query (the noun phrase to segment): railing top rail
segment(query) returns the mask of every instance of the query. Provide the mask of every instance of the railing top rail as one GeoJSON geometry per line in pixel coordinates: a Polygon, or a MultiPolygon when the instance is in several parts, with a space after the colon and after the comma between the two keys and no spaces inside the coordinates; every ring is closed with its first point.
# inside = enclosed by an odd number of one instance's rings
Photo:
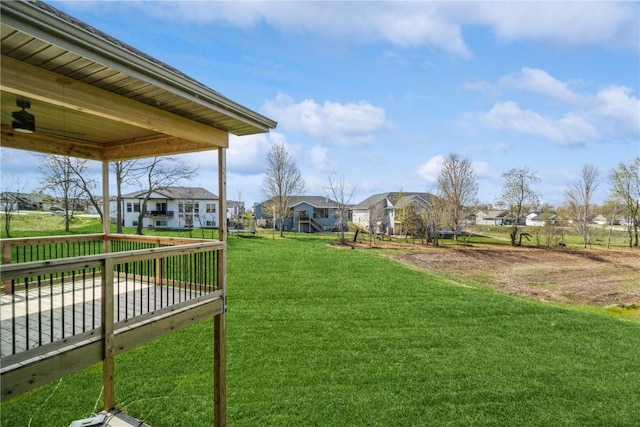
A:
{"type": "Polygon", "coordinates": [[[142,235],[119,234],[108,234],[104,236],[105,240],[118,241],[127,241],[144,242],[160,244],[176,244],[180,245],[201,242],[210,242],[213,240],[211,239],[183,238],[179,237],[152,236],[142,235]]]}
{"type": "Polygon", "coordinates": [[[141,260],[203,252],[214,250],[220,250],[225,247],[226,243],[222,241],[209,241],[171,246],[158,247],[128,251],[107,253],[56,259],[52,260],[27,262],[12,264],[0,265],[0,277],[4,280],[9,280],[27,275],[34,275],[62,271],[77,270],[85,268],[89,268],[100,264],[105,260],[111,260],[115,263],[139,261],[141,260]]]}
{"type": "Polygon", "coordinates": [[[100,241],[104,240],[105,236],[104,234],[82,234],[80,235],[71,235],[49,236],[43,236],[24,238],[6,238],[0,239],[0,246],[4,246],[5,244],[9,244],[13,246],[22,245],[33,245],[55,243],[66,243],[92,241],[100,241]]]}
{"type": "Polygon", "coordinates": [[[173,237],[154,236],[119,234],[101,234],[59,235],[61,236],[43,236],[23,238],[6,238],[0,239],[0,246],[7,244],[14,246],[19,245],[35,245],[39,244],[96,241],[108,240],[117,241],[126,241],[145,242],[163,244],[188,244],[198,242],[211,242],[211,239],[201,239],[173,237]]]}

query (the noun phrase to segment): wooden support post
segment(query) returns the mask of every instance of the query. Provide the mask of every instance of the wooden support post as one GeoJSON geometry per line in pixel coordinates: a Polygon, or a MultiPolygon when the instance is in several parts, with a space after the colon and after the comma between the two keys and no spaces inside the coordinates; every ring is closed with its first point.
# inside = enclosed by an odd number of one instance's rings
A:
{"type": "MultiPolygon", "coordinates": [[[[109,410],[115,407],[114,378],[114,268],[114,261],[107,259],[103,264],[103,270],[101,276],[101,325],[103,345],[103,365],[104,409],[109,410]]],[[[109,168],[109,161],[102,161],[102,185],[103,201],[102,205],[103,215],[104,253],[111,253],[111,241],[108,236],[110,232],[109,168]]]]}
{"type": "Polygon", "coordinates": [[[103,344],[103,372],[104,402],[103,408],[107,411],[115,407],[114,386],[114,283],[114,261],[107,258],[103,264],[101,294],[102,301],[101,314],[101,324],[103,344]]]}
{"type": "Polygon", "coordinates": [[[218,155],[219,210],[218,214],[219,222],[218,226],[219,234],[219,240],[225,242],[225,244],[221,250],[217,251],[217,272],[218,286],[223,295],[223,306],[222,313],[214,316],[214,425],[217,427],[222,427],[226,426],[226,327],[225,320],[226,313],[226,239],[227,235],[226,208],[226,150],[222,148],[218,148],[218,155]]]}

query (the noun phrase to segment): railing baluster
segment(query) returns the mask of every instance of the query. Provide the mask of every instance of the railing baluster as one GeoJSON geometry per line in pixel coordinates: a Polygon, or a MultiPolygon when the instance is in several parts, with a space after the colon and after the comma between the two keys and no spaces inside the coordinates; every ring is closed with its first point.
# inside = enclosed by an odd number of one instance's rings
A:
{"type": "Polygon", "coordinates": [[[41,281],[41,277],[39,274],[37,278],[38,294],[38,344],[40,347],[43,343],[42,342],[42,297],[41,288],[42,284],[41,281]]]}
{"type": "Polygon", "coordinates": [[[95,266],[92,270],[92,329],[95,329],[95,325],[96,317],[95,313],[96,301],[96,270],[95,266]]]}
{"type": "MultiPolygon", "coordinates": [[[[147,274],[146,272],[147,280],[147,313],[151,311],[151,278],[152,272],[153,274],[151,267],[152,263],[150,262],[153,260],[147,260],[146,263],[146,268],[147,274]]],[[[154,287],[154,301],[155,299],[155,285],[154,287]]]]}
{"type": "Polygon", "coordinates": [[[50,303],[50,342],[54,342],[54,314],[53,293],[53,274],[50,274],[49,277],[50,290],[49,294],[50,298],[49,297],[50,303]]]}
{"type": "Polygon", "coordinates": [[[128,277],[129,263],[125,264],[125,320],[128,319],[128,289],[129,281],[128,277]]]}
{"type": "Polygon", "coordinates": [[[16,286],[15,283],[15,279],[11,279],[11,293],[12,297],[11,301],[12,313],[12,354],[16,354],[16,312],[15,308],[16,300],[16,294],[15,290],[16,286]]]}
{"type": "Polygon", "coordinates": [[[75,274],[75,270],[71,272],[71,287],[72,305],[71,309],[72,323],[72,335],[75,334],[76,328],[76,320],[75,309],[76,305],[75,290],[76,281],[75,274]]]}
{"type": "Polygon", "coordinates": [[[117,290],[116,294],[117,308],[116,313],[117,311],[117,320],[120,321],[120,284],[121,264],[118,264],[117,267],[117,290]]]}
{"type": "Polygon", "coordinates": [[[25,332],[25,349],[28,350],[29,348],[29,332],[30,328],[29,319],[29,287],[28,278],[24,278],[25,295],[25,299],[24,303],[25,307],[25,325],[26,323],[25,332]]]}
{"type": "Polygon", "coordinates": [[[65,336],[65,305],[65,299],[64,284],[65,286],[64,279],[64,273],[65,272],[61,273],[61,285],[62,293],[61,291],[62,303],[61,317],[62,329],[62,337],[64,340],[65,336]]]}
{"type": "Polygon", "coordinates": [[[84,268],[82,271],[82,332],[86,332],[86,271],[84,268]]]}

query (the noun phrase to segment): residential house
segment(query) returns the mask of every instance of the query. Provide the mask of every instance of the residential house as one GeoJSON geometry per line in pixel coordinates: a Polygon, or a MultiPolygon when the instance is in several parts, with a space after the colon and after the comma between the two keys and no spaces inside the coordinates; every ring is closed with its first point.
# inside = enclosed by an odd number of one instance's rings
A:
{"type": "Polygon", "coordinates": [[[0,193],[0,203],[4,209],[10,208],[14,210],[31,210],[40,211],[57,210],[56,206],[60,204],[52,196],[39,192],[24,193],[22,192],[12,192],[7,191],[0,193]]]}
{"type": "MultiPolygon", "coordinates": [[[[339,203],[323,196],[291,196],[289,202],[289,213],[283,220],[282,218],[284,231],[294,231],[311,233],[316,232],[332,231],[340,229],[339,218],[339,203]]],[[[274,223],[272,220],[273,214],[269,208],[270,200],[267,200],[254,205],[254,213],[257,223],[262,226],[273,225],[276,229],[280,226],[279,222],[274,223]]],[[[343,225],[343,228],[347,226],[346,219],[343,225]]]]}
{"type": "MultiPolygon", "coordinates": [[[[147,207],[143,219],[143,228],[152,228],[187,229],[196,228],[217,228],[219,199],[216,195],[203,188],[197,187],[168,187],[152,193],[147,202],[147,207]]],[[[146,191],[139,191],[122,195],[123,224],[127,227],[136,227],[138,224],[141,207],[146,191]]],[[[110,211],[115,211],[115,207],[111,207],[110,211]]]]}
{"type": "Polygon", "coordinates": [[[245,213],[245,207],[244,202],[240,201],[236,201],[228,200],[226,209],[227,211],[227,219],[231,220],[232,219],[236,219],[245,213]]]}
{"type": "Polygon", "coordinates": [[[544,226],[547,222],[556,223],[558,219],[557,214],[553,212],[530,212],[525,218],[525,225],[530,226],[544,226]]]}
{"type": "Polygon", "coordinates": [[[509,215],[509,211],[505,210],[480,210],[475,213],[475,221],[476,225],[505,225],[507,222],[507,218],[509,215]]]}
{"type": "Polygon", "coordinates": [[[401,221],[396,220],[398,212],[410,205],[422,210],[426,209],[431,200],[434,196],[430,193],[416,192],[389,192],[375,194],[371,196],[359,203],[351,209],[352,215],[352,221],[357,225],[367,230],[379,234],[395,234],[402,233],[402,226],[401,221]]]}
{"type": "Polygon", "coordinates": [[[600,214],[598,214],[593,218],[591,222],[594,224],[601,225],[608,225],[610,224],[610,220],[607,219],[604,215],[600,214]]]}

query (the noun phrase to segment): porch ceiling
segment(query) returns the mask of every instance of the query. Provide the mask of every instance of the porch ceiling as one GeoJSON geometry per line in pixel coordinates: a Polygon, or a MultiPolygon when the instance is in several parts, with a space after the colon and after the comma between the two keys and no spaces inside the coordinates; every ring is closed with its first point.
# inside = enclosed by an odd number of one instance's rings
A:
{"type": "Polygon", "coordinates": [[[228,134],[245,135],[267,132],[276,126],[275,122],[228,99],[178,71],[41,2],[14,1],[1,3],[1,71],[0,82],[2,117],[1,146],[106,161],[208,150],[228,146],[228,134]],[[32,105],[27,111],[35,116],[36,132],[30,135],[13,131],[11,112],[19,110],[17,103],[18,98],[28,99],[32,105]]]}

